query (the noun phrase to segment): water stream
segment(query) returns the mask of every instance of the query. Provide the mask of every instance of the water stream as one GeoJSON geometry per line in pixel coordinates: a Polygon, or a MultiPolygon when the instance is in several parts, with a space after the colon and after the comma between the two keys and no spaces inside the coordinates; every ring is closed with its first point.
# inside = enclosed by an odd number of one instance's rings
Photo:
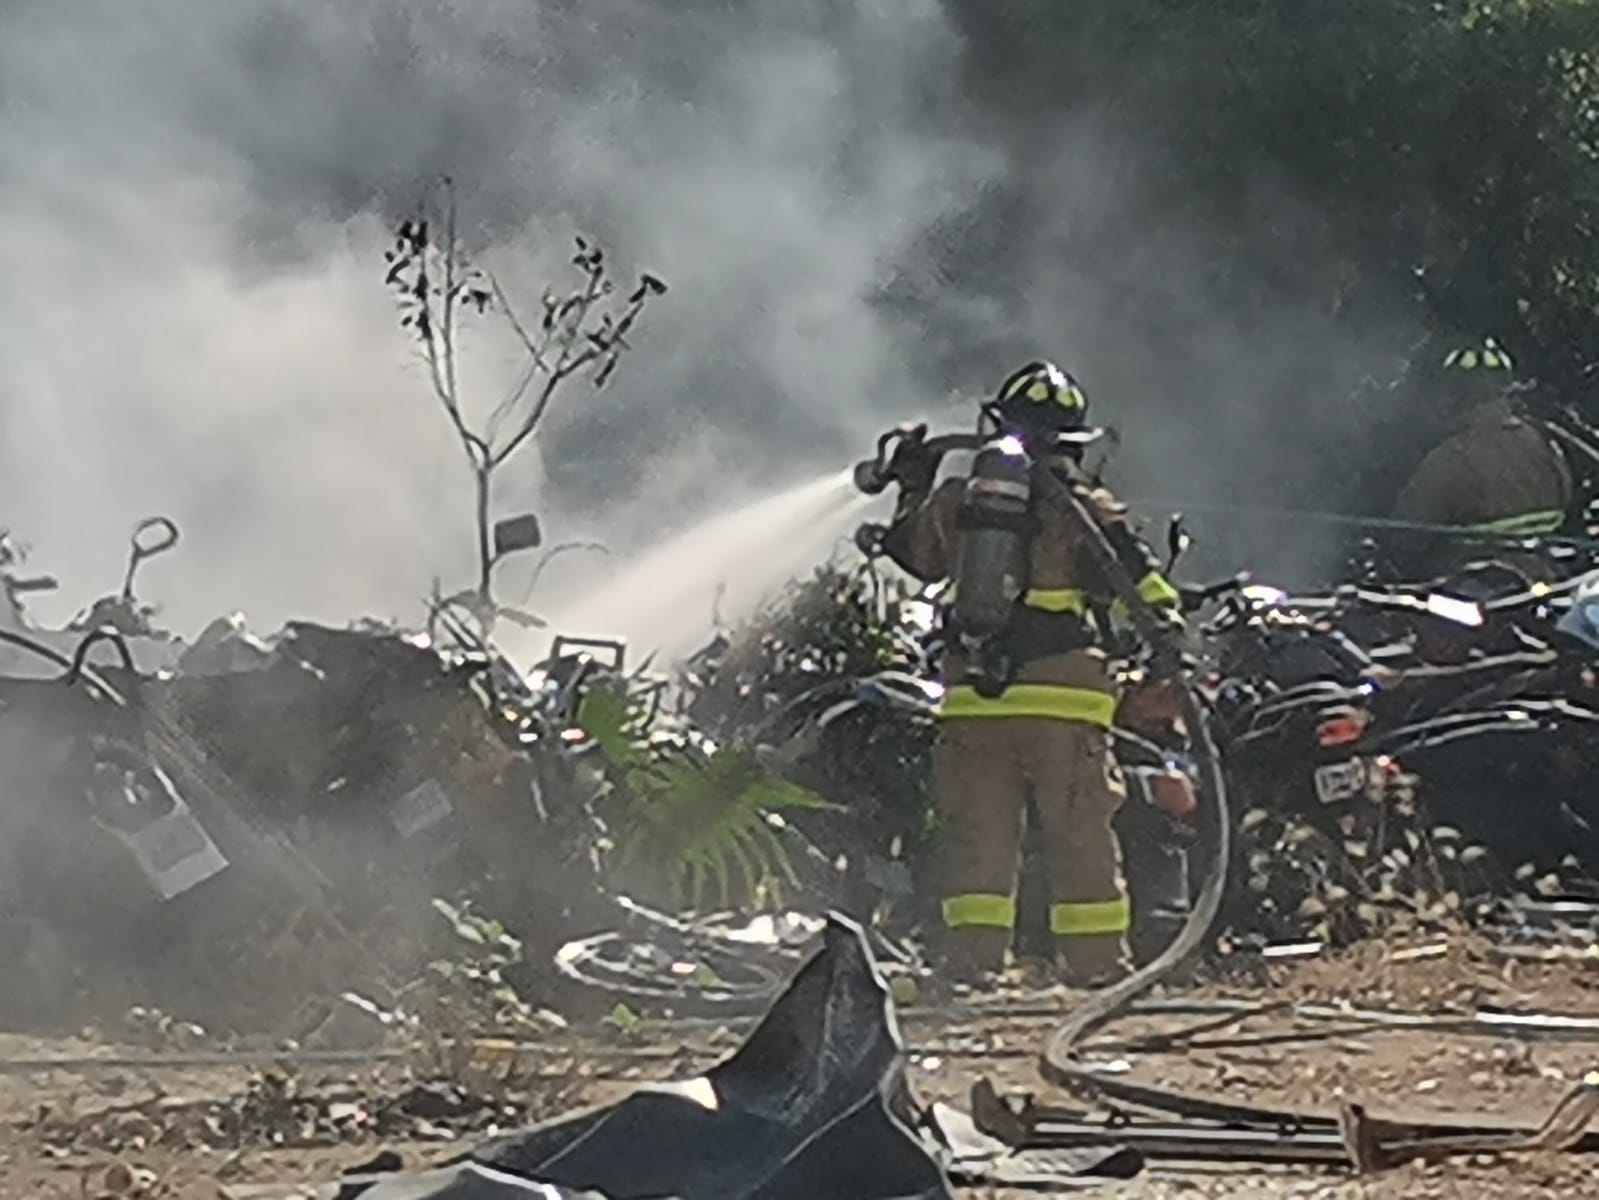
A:
{"type": "Polygon", "coordinates": [[[629,663],[637,663],[653,651],[661,668],[701,647],[719,626],[734,625],[754,614],[792,579],[804,577],[838,552],[853,553],[849,537],[875,499],[857,493],[848,470],[817,477],[707,520],[681,534],[608,567],[597,583],[540,611],[556,634],[621,638],[627,642],[629,663]]]}

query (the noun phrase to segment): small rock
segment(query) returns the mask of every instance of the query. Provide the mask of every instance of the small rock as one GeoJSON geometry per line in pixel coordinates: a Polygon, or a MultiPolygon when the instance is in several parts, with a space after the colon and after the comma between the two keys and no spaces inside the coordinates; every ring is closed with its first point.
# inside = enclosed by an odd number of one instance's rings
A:
{"type": "Polygon", "coordinates": [[[130,1193],[135,1186],[135,1175],[133,1169],[126,1164],[119,1161],[112,1164],[107,1168],[102,1180],[102,1187],[105,1193],[115,1196],[130,1193]]]}
{"type": "Polygon", "coordinates": [[[431,1141],[450,1141],[455,1139],[456,1135],[450,1128],[420,1117],[413,1123],[412,1134],[420,1140],[431,1141]]]}
{"type": "Polygon", "coordinates": [[[1440,1081],[1436,1079],[1427,1079],[1421,1081],[1416,1084],[1414,1090],[1418,1093],[1429,1093],[1437,1090],[1440,1085],[1440,1081]]]}

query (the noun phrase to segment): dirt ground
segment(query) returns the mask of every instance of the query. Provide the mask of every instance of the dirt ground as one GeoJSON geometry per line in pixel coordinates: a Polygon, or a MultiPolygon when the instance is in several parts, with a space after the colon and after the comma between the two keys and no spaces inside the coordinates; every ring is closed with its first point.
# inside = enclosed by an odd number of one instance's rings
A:
{"type": "MultiPolygon", "coordinates": [[[[463,1089],[444,1098],[416,1082],[437,1075],[437,1065],[412,1058],[365,1064],[141,1065],[127,1059],[151,1052],[95,1041],[0,1036],[0,1197],[58,1200],[127,1196],[189,1200],[270,1195],[263,1185],[323,1182],[390,1149],[412,1167],[459,1153],[485,1132],[616,1098],[642,1080],[689,1076],[723,1056],[740,1040],[738,1029],[699,1026],[638,1037],[571,1036],[534,1048],[485,1047],[474,1064],[452,1068],[463,1089]],[[35,1063],[41,1058],[118,1058],[118,1063],[45,1070],[35,1063]],[[488,1077],[509,1073],[509,1083],[491,1088],[488,1077]]],[[[1578,1032],[1560,1040],[1364,1028],[1327,1037],[1328,1022],[1279,1011],[1257,1014],[1225,1030],[1231,1039],[1319,1031],[1307,1039],[1154,1052],[1117,1045],[1142,1034],[1194,1025],[1195,1017],[1131,1015],[1095,1035],[1086,1058],[1119,1077],[1235,1100],[1330,1114],[1346,1098],[1383,1117],[1480,1119],[1535,1128],[1576,1081],[1599,1067],[1599,1038],[1578,1032]]],[[[1300,1002],[1358,1009],[1460,1015],[1476,1007],[1599,1018],[1599,963],[1513,964],[1456,945],[1394,951],[1376,945],[1339,959],[1278,970],[1252,988],[1205,986],[1168,997],[1300,1002]]],[[[1084,1194],[1151,1200],[1289,1196],[1371,1200],[1599,1195],[1590,1155],[1477,1155],[1357,1177],[1334,1170],[1152,1167],[1138,1180],[1100,1185],[1084,1194]]],[[[909,1010],[901,1017],[917,1097],[965,1106],[972,1082],[986,1075],[1004,1092],[1062,1101],[1037,1076],[1034,1062],[1053,1021],[1051,1012],[932,1014],[909,1010]]],[[[992,998],[995,1005],[1049,1010],[1050,1000],[1017,995],[992,998]]],[[[1033,1195],[995,1190],[970,1195],[1033,1195]]]]}

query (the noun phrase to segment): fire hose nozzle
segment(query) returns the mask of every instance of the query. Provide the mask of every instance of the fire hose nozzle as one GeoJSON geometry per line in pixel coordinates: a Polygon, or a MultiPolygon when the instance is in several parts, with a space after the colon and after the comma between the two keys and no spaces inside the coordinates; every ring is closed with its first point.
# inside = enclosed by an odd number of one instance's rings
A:
{"type": "Polygon", "coordinates": [[[879,460],[867,459],[856,464],[853,471],[854,484],[859,491],[869,495],[876,495],[882,493],[892,480],[879,460]]]}
{"type": "Polygon", "coordinates": [[[879,523],[864,523],[856,531],[854,537],[857,547],[869,558],[876,558],[882,554],[882,542],[888,531],[887,526],[879,523]]]}

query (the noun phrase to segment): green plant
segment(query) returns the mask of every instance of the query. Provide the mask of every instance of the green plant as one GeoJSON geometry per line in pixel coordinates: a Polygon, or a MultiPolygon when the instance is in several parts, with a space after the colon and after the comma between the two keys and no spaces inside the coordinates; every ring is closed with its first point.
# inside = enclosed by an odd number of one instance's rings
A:
{"type": "Polygon", "coordinates": [[[613,1030],[620,1039],[632,1041],[641,1039],[643,1031],[643,1021],[631,1007],[622,1002],[618,1002],[603,1020],[602,1024],[613,1030]]]}
{"type": "Polygon", "coordinates": [[[749,902],[762,895],[776,899],[780,876],[793,881],[793,870],[781,838],[780,811],[827,806],[819,796],[770,772],[758,761],[752,748],[736,744],[721,748],[697,731],[655,730],[643,704],[613,685],[591,688],[578,710],[578,724],[604,756],[612,783],[620,867],[661,872],[677,904],[698,908],[713,885],[718,903],[749,902]],[[743,889],[737,894],[732,886],[735,873],[743,889]]]}
{"type": "Polygon", "coordinates": [[[438,958],[429,963],[424,979],[412,988],[410,1001],[427,1027],[438,1033],[475,1034],[489,1031],[541,1033],[565,1023],[557,1014],[530,1004],[507,979],[508,973],[522,962],[522,943],[499,922],[474,912],[468,900],[456,905],[435,897],[431,904],[446,921],[463,948],[456,956],[438,958]]]}
{"type": "Polygon", "coordinates": [[[845,861],[861,876],[868,860],[905,863],[914,873],[932,838],[932,814],[927,785],[931,724],[867,705],[816,732],[818,719],[848,695],[850,682],[888,669],[921,676],[926,670],[922,643],[932,615],[918,591],[899,577],[881,575],[868,564],[845,566],[828,563],[793,584],[743,626],[730,632],[725,650],[717,658],[695,665],[686,713],[697,725],[728,741],[769,743],[789,748],[784,771],[792,781],[835,803],[824,812],[797,815],[799,830],[817,851],[812,860],[845,861]]]}

